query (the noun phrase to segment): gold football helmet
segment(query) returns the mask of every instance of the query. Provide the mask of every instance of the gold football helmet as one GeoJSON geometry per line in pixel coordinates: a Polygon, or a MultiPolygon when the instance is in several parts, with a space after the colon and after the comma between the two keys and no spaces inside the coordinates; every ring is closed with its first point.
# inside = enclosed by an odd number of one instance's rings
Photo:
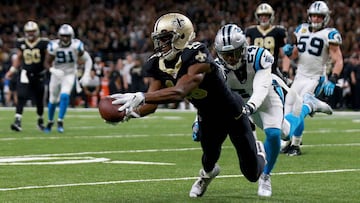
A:
{"type": "Polygon", "coordinates": [[[40,33],[40,31],[38,25],[38,24],[33,21],[28,21],[24,26],[25,37],[30,41],[34,41],[35,39],[39,37],[40,33]]]}
{"type": "Polygon", "coordinates": [[[154,26],[154,29],[151,35],[154,44],[154,48],[155,52],[159,53],[164,59],[171,60],[175,58],[176,54],[183,50],[189,43],[189,42],[195,38],[195,34],[193,25],[189,18],[181,14],[177,13],[169,13],[160,17],[156,22],[154,26]]]}
{"type": "Polygon", "coordinates": [[[273,23],[275,17],[275,13],[273,9],[270,5],[266,3],[261,3],[257,8],[254,14],[256,19],[261,26],[268,26],[273,23]],[[268,15],[270,16],[268,21],[266,22],[262,22],[259,16],[262,15],[268,15]]]}

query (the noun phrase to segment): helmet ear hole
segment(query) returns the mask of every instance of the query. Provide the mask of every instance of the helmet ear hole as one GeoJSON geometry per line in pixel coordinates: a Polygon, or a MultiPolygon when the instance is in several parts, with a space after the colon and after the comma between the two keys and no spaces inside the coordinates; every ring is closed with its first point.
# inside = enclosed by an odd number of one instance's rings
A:
{"type": "Polygon", "coordinates": [[[182,34],[180,37],[180,39],[184,39],[185,38],[185,34],[182,34]]]}

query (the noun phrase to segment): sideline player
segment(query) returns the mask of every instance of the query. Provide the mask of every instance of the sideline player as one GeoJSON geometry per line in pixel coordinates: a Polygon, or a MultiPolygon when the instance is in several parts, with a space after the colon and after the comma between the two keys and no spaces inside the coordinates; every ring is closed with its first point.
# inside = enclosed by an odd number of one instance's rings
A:
{"type": "Polygon", "coordinates": [[[290,60],[283,52],[282,48],[285,44],[287,40],[287,31],[283,26],[279,25],[273,25],[275,17],[275,13],[273,9],[269,4],[265,3],[261,3],[257,8],[254,15],[259,25],[254,25],[250,26],[245,29],[245,33],[249,45],[253,45],[257,46],[262,47],[270,51],[270,52],[274,57],[274,62],[272,65],[272,73],[277,75],[285,81],[288,86],[292,82],[289,77],[290,60]],[[281,58],[281,67],[278,66],[279,58],[281,58]]]}
{"type": "Polygon", "coordinates": [[[69,24],[64,24],[59,28],[58,35],[59,39],[52,40],[48,43],[45,65],[51,74],[49,86],[48,120],[44,133],[49,133],[54,123],[54,121],[56,106],[59,105],[59,110],[57,122],[57,132],[64,133],[63,121],[70,101],[70,95],[75,83],[78,83],[77,78],[77,69],[79,60],[84,60],[85,64],[85,72],[82,81],[86,82],[89,78],[90,71],[92,67],[92,60],[88,53],[85,51],[83,42],[78,39],[74,38],[74,30],[69,24]]]}
{"type": "Polygon", "coordinates": [[[46,48],[49,41],[47,38],[40,37],[40,31],[37,23],[33,21],[28,21],[24,26],[25,38],[20,38],[16,41],[17,57],[13,60],[12,65],[6,74],[5,78],[11,78],[15,72],[19,71],[16,87],[17,96],[18,100],[16,104],[15,122],[10,126],[13,131],[22,131],[22,118],[24,107],[29,99],[33,99],[36,105],[36,112],[38,116],[37,125],[40,130],[44,129],[43,113],[44,111],[44,96],[45,86],[44,82],[45,72],[45,68],[43,64],[45,59],[46,48]]]}
{"type": "MultiPolygon", "coordinates": [[[[342,40],[341,36],[338,30],[334,28],[330,28],[326,27],[330,19],[330,11],[326,3],[322,1],[316,1],[312,3],[307,11],[309,23],[305,23],[298,26],[294,32],[292,38],[296,46],[287,44],[283,47],[284,53],[293,59],[297,59],[297,73],[291,88],[295,92],[302,97],[307,93],[313,94],[318,97],[323,90],[325,96],[332,96],[335,86],[343,68],[343,59],[340,47],[342,40]],[[326,79],[326,70],[328,62],[331,62],[333,67],[331,76],[326,79]]],[[[301,155],[300,145],[304,128],[304,122],[303,120],[295,131],[293,135],[290,136],[291,140],[282,151],[290,156],[294,156],[301,155]]],[[[292,111],[292,105],[287,103],[288,97],[287,95],[285,102],[286,101],[285,111],[288,112],[292,111]]]]}

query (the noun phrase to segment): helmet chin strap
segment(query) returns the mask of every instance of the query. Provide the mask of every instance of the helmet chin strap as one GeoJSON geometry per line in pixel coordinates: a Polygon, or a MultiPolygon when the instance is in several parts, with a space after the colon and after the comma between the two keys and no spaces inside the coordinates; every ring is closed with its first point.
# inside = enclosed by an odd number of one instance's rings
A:
{"type": "Polygon", "coordinates": [[[323,23],[311,23],[311,26],[312,28],[317,30],[322,28],[323,27],[323,23]]]}
{"type": "Polygon", "coordinates": [[[264,27],[266,27],[270,25],[270,20],[266,21],[268,22],[261,22],[260,25],[264,27]]]}

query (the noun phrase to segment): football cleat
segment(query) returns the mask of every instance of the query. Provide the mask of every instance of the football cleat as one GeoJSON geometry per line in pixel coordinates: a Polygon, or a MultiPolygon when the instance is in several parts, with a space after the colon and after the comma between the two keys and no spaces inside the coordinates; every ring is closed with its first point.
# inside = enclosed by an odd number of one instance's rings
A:
{"type": "Polygon", "coordinates": [[[63,133],[64,131],[63,125],[63,121],[58,121],[57,124],[57,130],[59,133],[63,133]]]}
{"type": "Polygon", "coordinates": [[[12,125],[11,123],[11,128],[13,131],[17,131],[18,132],[22,131],[21,124],[21,120],[18,118],[17,117],[12,125]]]}
{"type": "Polygon", "coordinates": [[[270,197],[272,194],[271,182],[270,175],[268,174],[262,174],[259,179],[258,195],[264,197],[270,197]]]}
{"type": "Polygon", "coordinates": [[[282,142],[281,146],[282,146],[280,150],[280,153],[285,154],[287,154],[291,145],[291,141],[289,140],[290,141],[285,141],[281,140],[281,144],[282,142]]]}
{"type": "Polygon", "coordinates": [[[312,116],[317,112],[321,112],[326,114],[331,115],[333,112],[332,108],[326,103],[318,99],[313,95],[309,94],[311,93],[306,93],[305,95],[304,93],[303,102],[304,104],[310,107],[311,111],[310,116],[312,116]]]}
{"type": "Polygon", "coordinates": [[[300,146],[290,145],[290,146],[287,153],[288,156],[298,156],[302,154],[300,148],[300,146]]]}
{"type": "Polygon", "coordinates": [[[38,129],[42,131],[44,131],[45,128],[43,118],[38,118],[37,123],[38,129]]]}
{"type": "Polygon", "coordinates": [[[193,198],[200,197],[205,193],[207,188],[210,183],[220,172],[220,167],[216,164],[212,171],[208,173],[207,173],[202,169],[200,170],[199,175],[200,175],[199,177],[192,186],[191,190],[190,191],[189,196],[193,198]]]}
{"type": "Polygon", "coordinates": [[[48,122],[48,123],[44,130],[45,133],[50,133],[51,131],[51,129],[54,123],[52,122],[48,122]]]}

